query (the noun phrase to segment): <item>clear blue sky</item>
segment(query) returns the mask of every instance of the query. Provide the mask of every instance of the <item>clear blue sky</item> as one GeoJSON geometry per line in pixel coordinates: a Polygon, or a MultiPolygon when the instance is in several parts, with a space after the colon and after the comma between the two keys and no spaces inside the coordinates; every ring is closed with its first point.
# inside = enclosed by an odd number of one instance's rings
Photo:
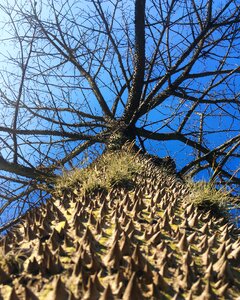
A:
{"type": "MultiPolygon", "coordinates": [[[[240,119],[239,112],[236,111],[236,107],[230,106],[226,106],[227,112],[222,114],[221,119],[214,117],[214,111],[205,106],[199,106],[191,120],[191,124],[193,132],[199,126],[200,118],[200,113],[206,110],[208,115],[205,120],[205,126],[209,133],[203,137],[207,142],[210,141],[213,146],[217,146],[224,142],[228,134],[227,132],[217,132],[222,128],[227,129],[231,126],[238,133],[240,126],[240,119]],[[227,113],[237,114],[238,112],[238,117],[233,124],[227,113]]],[[[165,156],[169,155],[176,160],[178,170],[193,158],[190,147],[182,143],[173,141],[163,142],[146,141],[146,145],[149,152],[161,156],[165,156]]],[[[145,128],[148,129],[157,130],[160,132],[167,132],[179,125],[179,120],[175,118],[166,126],[169,120],[169,113],[172,113],[174,108],[178,109],[183,115],[189,108],[190,103],[185,103],[181,106],[174,98],[170,98],[158,109],[149,114],[149,118],[152,122],[156,121],[157,123],[145,128]]],[[[5,54],[15,55],[17,46],[7,40],[1,44],[0,55],[0,70],[6,69],[12,72],[12,77],[8,79],[12,88],[17,90],[19,83],[15,80],[15,76],[19,72],[15,65],[8,63],[5,59],[5,54]]],[[[79,88],[72,88],[69,94],[75,105],[82,106],[78,103],[78,99],[84,95],[89,101],[89,105],[98,111],[99,108],[94,98],[89,96],[89,91],[85,89],[82,93],[79,88]]],[[[209,70],[214,66],[209,63],[211,59],[207,58],[195,66],[195,71],[204,66],[205,70],[209,70]]],[[[113,101],[113,94],[110,89],[111,86],[109,82],[109,87],[104,87],[104,97],[109,101],[113,101]]],[[[5,21],[0,9],[1,33],[1,39],[7,38],[6,27],[2,27],[5,21]]],[[[207,180],[212,175],[205,171],[197,175],[197,179],[203,179],[207,180]]],[[[38,92],[42,97],[49,92],[43,82],[38,92]]],[[[61,97],[61,90],[53,87],[52,90],[54,97],[61,97]]],[[[239,165],[239,160],[233,160],[229,162],[229,168],[239,165]]],[[[107,82],[110,80],[108,75],[103,70],[102,74],[103,82],[107,82]]],[[[234,60],[230,61],[232,65],[239,65],[239,53],[234,60]]],[[[74,74],[75,70],[67,67],[64,70],[65,74],[74,74]]],[[[204,79],[198,81],[199,88],[207,84],[208,80],[204,79]]],[[[27,147],[23,146],[22,150],[25,154],[27,158],[29,154],[27,147]]],[[[38,158],[31,154],[28,159],[36,162],[38,158]]],[[[52,84],[61,82],[61,76],[59,78],[52,80],[52,84]]],[[[13,116],[9,115],[9,119],[6,120],[7,123],[11,124],[13,116]]],[[[69,115],[65,115],[65,122],[71,122],[69,115]]],[[[0,84],[4,87],[4,78],[0,76],[0,84]]],[[[150,52],[151,45],[151,41],[147,49],[147,57],[150,52]]],[[[187,87],[197,89],[197,83],[192,84],[194,85],[187,87]]],[[[46,66],[50,65],[54,62],[46,60],[46,66]]],[[[216,51],[219,56],[222,50],[217,48],[216,51]]],[[[176,36],[169,36],[173,43],[176,36]]],[[[5,108],[2,104],[1,113],[4,113],[5,108]]],[[[6,150],[3,150],[2,155],[6,156],[6,150]]],[[[46,95],[46,105],[49,100],[46,95]]],[[[126,100],[127,94],[122,97],[126,100]]],[[[47,10],[42,13],[47,15],[47,10]]],[[[75,147],[74,142],[71,147],[75,147]]],[[[81,87],[86,88],[84,84],[81,87]]],[[[121,107],[118,112],[121,113],[121,107]]],[[[31,141],[34,142],[34,137],[31,141]]],[[[134,2],[128,1],[132,4],[134,2]]],[[[217,93],[218,89],[214,92],[217,93]]],[[[44,149],[44,145],[41,147],[44,149]]],[[[21,1],[16,2],[21,3],[21,1]]],[[[177,12],[175,17],[177,17],[177,12]]],[[[15,1],[10,2],[14,3],[15,1]]]]}

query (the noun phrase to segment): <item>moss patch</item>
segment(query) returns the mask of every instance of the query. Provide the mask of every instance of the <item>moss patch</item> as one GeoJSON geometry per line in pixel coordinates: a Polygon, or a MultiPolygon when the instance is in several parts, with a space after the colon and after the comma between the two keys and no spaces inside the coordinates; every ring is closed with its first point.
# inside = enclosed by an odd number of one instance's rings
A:
{"type": "Polygon", "coordinates": [[[188,185],[190,190],[190,193],[188,197],[187,196],[187,201],[193,204],[201,209],[208,210],[217,216],[228,217],[228,206],[231,201],[231,197],[229,192],[223,188],[222,188],[218,190],[216,189],[214,183],[209,182],[201,181],[196,182],[188,181],[188,185]]]}
{"type": "Polygon", "coordinates": [[[99,159],[88,167],[84,169],[74,169],[70,171],[66,171],[64,170],[62,175],[57,180],[55,185],[57,190],[61,190],[66,188],[70,188],[80,184],[82,192],[89,192],[98,190],[102,190],[109,191],[109,189],[116,186],[125,187],[131,190],[134,186],[134,175],[139,174],[142,169],[142,164],[141,164],[137,154],[133,154],[130,149],[125,151],[107,152],[101,156],[101,159],[99,159]]]}

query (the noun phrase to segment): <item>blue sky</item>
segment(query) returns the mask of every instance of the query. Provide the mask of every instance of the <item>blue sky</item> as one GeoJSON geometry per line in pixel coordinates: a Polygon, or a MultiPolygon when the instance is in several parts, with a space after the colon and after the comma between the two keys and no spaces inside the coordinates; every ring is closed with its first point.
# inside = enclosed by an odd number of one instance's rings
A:
{"type": "MultiPolygon", "coordinates": [[[[68,102],[73,108],[88,112],[92,109],[97,114],[101,114],[99,106],[88,85],[83,81],[81,76],[69,77],[78,73],[69,63],[54,69],[48,68],[58,63],[63,59],[58,57],[36,55],[32,61],[32,66],[39,64],[48,70],[46,73],[49,77],[37,77],[35,69],[31,68],[28,76],[36,76],[38,84],[32,82],[26,83],[26,92],[23,96],[26,103],[32,105],[41,101],[41,105],[54,107],[56,98],[59,107],[64,107],[68,102]],[[69,76],[67,80],[62,75],[69,76]],[[66,81],[69,86],[65,89],[66,81]],[[38,88],[35,94],[34,88],[38,88]],[[50,97],[49,90],[52,92],[50,97]]],[[[216,112],[209,105],[201,104],[197,108],[189,121],[188,133],[193,136],[195,131],[199,128],[201,113],[205,111],[205,129],[211,132],[202,137],[207,145],[211,142],[211,147],[216,147],[230,137],[228,132],[219,132],[223,129],[227,130],[231,126],[233,136],[239,132],[240,124],[240,116],[236,105],[221,104],[218,109],[222,110],[222,118],[216,117],[216,112]],[[237,116],[233,124],[229,114],[237,116]]],[[[145,128],[162,133],[170,132],[179,126],[180,118],[186,114],[193,102],[188,101],[180,102],[178,98],[171,97],[158,108],[148,114],[148,122],[156,122],[145,128]],[[179,118],[170,117],[178,109],[179,118]]],[[[191,151],[190,147],[183,143],[174,141],[146,141],[146,147],[149,152],[162,156],[172,156],[176,161],[178,170],[193,159],[193,155],[197,151],[191,151]]],[[[11,97],[15,98],[19,87],[18,77],[20,70],[16,65],[8,62],[5,58],[6,54],[15,55],[18,48],[17,43],[6,40],[0,50],[0,71],[6,70],[12,73],[10,77],[0,76],[1,89],[11,97]],[[10,89],[3,89],[4,85],[9,85],[10,89]]],[[[72,48],[79,46],[79,61],[85,65],[92,57],[86,53],[85,46],[94,47],[98,41],[97,36],[86,37],[76,30],[69,29],[70,21],[64,28],[78,37],[73,41],[72,48]],[[79,44],[82,38],[83,45],[79,44]]],[[[219,62],[224,51],[228,41],[220,47],[215,47],[214,53],[201,59],[193,68],[192,73],[202,70],[209,71],[219,62]],[[217,59],[214,63],[213,58],[217,59]]],[[[98,78],[98,83],[107,102],[112,104],[116,95],[114,91],[114,82],[106,71],[102,69],[98,78]]],[[[33,151],[37,141],[35,137],[29,137],[30,147],[22,144],[21,149],[23,156],[34,164],[38,164],[39,158],[33,151]]],[[[207,89],[209,84],[209,78],[199,78],[195,80],[189,80],[184,89],[191,93],[198,96],[197,90],[204,87],[207,89]]],[[[36,118],[27,120],[26,110],[22,110],[23,118],[18,125],[25,128],[35,127],[45,129],[50,129],[47,121],[38,124],[36,118]]],[[[173,55],[178,53],[179,49],[185,45],[180,41],[181,33],[172,31],[169,37],[173,55]]],[[[212,90],[213,97],[226,96],[230,89],[238,83],[230,79],[226,90],[220,85],[212,90]]],[[[116,58],[112,60],[111,54],[106,62],[111,68],[115,78],[120,75],[120,68],[116,58]]],[[[65,155],[60,146],[54,146],[49,156],[53,158],[60,158],[65,155]]],[[[61,117],[67,123],[80,121],[78,116],[62,112],[61,117]]],[[[12,110],[1,105],[1,113],[10,116],[4,120],[9,126],[12,122],[12,110]]],[[[146,58],[151,59],[151,51],[154,47],[154,40],[148,37],[147,41],[146,58]]],[[[75,8],[82,14],[81,19],[85,18],[85,25],[90,25],[92,21],[79,7],[78,1],[75,8]]],[[[153,73],[162,75],[167,71],[160,63],[156,65],[153,73]]],[[[229,60],[228,66],[233,67],[239,65],[239,51],[234,58],[229,60]]],[[[101,56],[106,46],[106,41],[102,38],[97,45],[101,56]]],[[[234,168],[239,167],[239,159],[229,160],[228,168],[234,168]]],[[[197,179],[208,179],[211,174],[207,170],[198,174],[197,179]]],[[[133,18],[130,9],[133,3],[131,0],[126,21],[131,25],[133,18]]],[[[121,33],[119,46],[120,50],[126,42],[126,35],[121,33]]],[[[0,145],[2,149],[2,155],[12,157],[6,146],[0,145]]],[[[18,27],[21,33],[33,30],[26,25],[18,27]]],[[[2,27],[2,40],[7,36],[8,27],[2,27]]],[[[115,22],[115,27],[116,36],[120,35],[119,30],[120,22],[115,22]]],[[[43,153],[47,152],[48,147],[44,144],[43,139],[40,148],[43,153]]],[[[49,13],[52,18],[51,10],[43,9],[41,14],[46,17],[49,13]]],[[[186,26],[181,34],[187,36],[191,29],[186,26]]],[[[133,31],[129,30],[130,42],[134,43],[133,31]]],[[[75,141],[68,144],[69,151],[76,146],[75,141]]],[[[120,105],[117,112],[120,117],[124,107],[120,105]]],[[[125,103],[128,95],[126,91],[121,97],[125,103]]],[[[29,43],[24,43],[25,53],[29,50],[29,43]]],[[[49,50],[51,46],[43,44],[42,49],[49,50]]],[[[122,55],[131,57],[132,55],[121,50],[122,55]]],[[[175,12],[174,18],[178,18],[181,10],[175,12]]],[[[84,129],[75,127],[75,132],[80,132],[84,129]]],[[[160,35],[157,30],[153,33],[156,38],[160,35]]],[[[51,124],[51,129],[58,129],[57,125],[51,124]]],[[[121,21],[121,10],[116,14],[121,21]]],[[[79,164],[81,156],[74,161],[79,164]]],[[[0,15],[0,20],[4,22],[3,15],[0,15]]],[[[163,53],[167,50],[161,45],[163,53]]],[[[186,40],[186,44],[191,42],[192,39],[186,40]]],[[[58,117],[49,113],[49,117],[58,117]]],[[[54,137],[52,141],[57,141],[58,137],[54,137]]],[[[149,84],[149,91],[154,87],[149,84]]],[[[143,117],[138,124],[145,121],[143,117]]],[[[109,7],[110,15],[113,9],[109,7]]],[[[173,79],[177,77],[178,74],[174,74],[173,79]]],[[[124,60],[125,68],[127,65],[126,60],[124,60]]],[[[47,137],[44,142],[49,143],[47,137]]],[[[67,125],[64,130],[68,130],[67,125]]]]}

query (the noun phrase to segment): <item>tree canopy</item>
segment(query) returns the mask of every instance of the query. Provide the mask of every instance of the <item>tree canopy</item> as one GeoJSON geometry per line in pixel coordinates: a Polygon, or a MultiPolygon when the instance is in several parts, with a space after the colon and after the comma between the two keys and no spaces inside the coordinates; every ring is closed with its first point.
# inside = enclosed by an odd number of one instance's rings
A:
{"type": "Polygon", "coordinates": [[[62,168],[76,165],[82,159],[85,152],[103,146],[118,148],[127,141],[132,141],[144,152],[164,146],[170,153],[183,147],[182,155],[185,163],[178,163],[179,156],[175,156],[179,174],[198,174],[206,170],[212,179],[221,184],[227,184],[232,190],[240,182],[239,173],[240,116],[239,111],[239,77],[240,5],[238,1],[188,0],[130,0],[35,0],[6,0],[0,7],[2,18],[0,89],[1,122],[0,127],[0,160],[1,178],[0,195],[2,199],[0,213],[11,211],[11,220],[39,201],[62,168]]]}

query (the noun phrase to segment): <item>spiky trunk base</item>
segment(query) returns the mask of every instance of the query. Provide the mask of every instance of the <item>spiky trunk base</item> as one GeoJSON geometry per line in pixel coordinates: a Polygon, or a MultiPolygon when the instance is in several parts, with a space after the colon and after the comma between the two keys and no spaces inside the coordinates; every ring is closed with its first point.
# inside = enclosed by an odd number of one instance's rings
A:
{"type": "Polygon", "coordinates": [[[55,300],[76,299],[99,299],[103,300],[120,299],[126,300],[147,299],[236,299],[240,293],[240,243],[236,228],[221,219],[212,218],[209,213],[203,213],[192,205],[184,201],[189,192],[182,181],[168,167],[168,162],[156,165],[151,158],[138,157],[142,163],[142,171],[135,175],[135,190],[129,191],[122,187],[114,187],[106,194],[91,195],[82,193],[80,186],[76,184],[72,189],[63,191],[62,196],[54,197],[38,209],[30,211],[1,241],[0,293],[3,299],[51,299],[55,300]]]}

